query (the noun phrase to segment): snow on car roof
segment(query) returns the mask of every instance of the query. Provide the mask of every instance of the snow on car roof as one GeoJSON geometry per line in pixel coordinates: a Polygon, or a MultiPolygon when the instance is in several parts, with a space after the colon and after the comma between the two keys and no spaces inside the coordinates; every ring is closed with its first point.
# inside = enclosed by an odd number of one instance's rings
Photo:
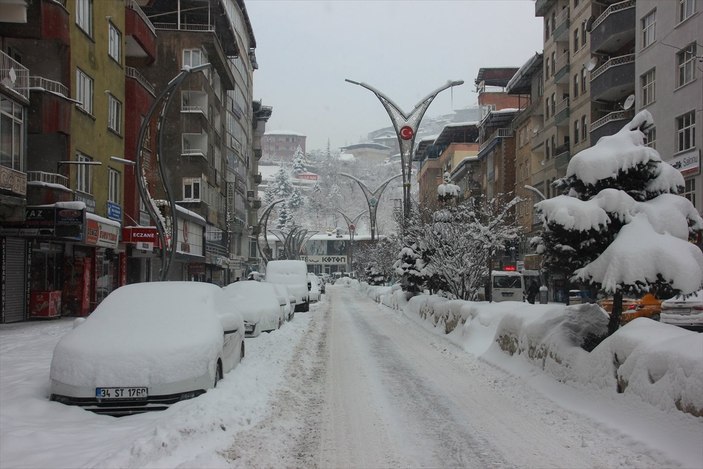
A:
{"type": "Polygon", "coordinates": [[[169,382],[202,375],[210,365],[209,357],[216,356],[222,346],[223,330],[218,314],[225,312],[226,301],[217,285],[198,282],[173,282],[140,283],[123,286],[112,292],[83,323],[72,330],[59,341],[54,351],[50,378],[77,386],[133,386],[169,382]]]}
{"type": "Polygon", "coordinates": [[[245,320],[254,321],[263,313],[270,311],[278,311],[280,304],[278,301],[278,296],[273,285],[268,283],[251,280],[246,280],[233,283],[222,288],[226,296],[245,320]]]}

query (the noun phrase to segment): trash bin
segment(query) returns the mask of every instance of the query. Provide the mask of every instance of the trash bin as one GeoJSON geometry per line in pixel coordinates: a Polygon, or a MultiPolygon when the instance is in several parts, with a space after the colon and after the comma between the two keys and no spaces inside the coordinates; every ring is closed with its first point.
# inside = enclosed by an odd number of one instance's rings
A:
{"type": "Polygon", "coordinates": [[[548,288],[544,285],[540,287],[539,292],[539,300],[540,304],[547,304],[548,302],[548,288]]]}

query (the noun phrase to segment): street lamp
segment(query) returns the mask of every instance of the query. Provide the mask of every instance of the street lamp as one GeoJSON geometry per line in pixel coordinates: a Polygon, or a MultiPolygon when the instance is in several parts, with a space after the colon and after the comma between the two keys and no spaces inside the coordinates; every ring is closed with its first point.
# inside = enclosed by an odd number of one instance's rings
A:
{"type": "Polygon", "coordinates": [[[340,210],[337,210],[342,216],[347,224],[348,229],[350,237],[350,244],[349,253],[350,251],[349,259],[348,272],[351,272],[353,268],[353,254],[354,240],[356,229],[356,225],[358,221],[361,217],[367,211],[363,211],[357,215],[354,219],[351,219],[345,214],[340,210]]]}
{"type": "Polygon", "coordinates": [[[389,98],[379,91],[366,83],[358,82],[348,79],[344,81],[363,87],[374,93],[386,110],[393,124],[399,144],[401,160],[401,173],[403,180],[403,189],[404,219],[408,218],[410,214],[410,194],[412,162],[415,138],[424,114],[427,109],[436,96],[445,89],[463,84],[464,80],[449,81],[432,92],[418,102],[410,113],[406,113],[389,98]]]}
{"type": "Polygon", "coordinates": [[[371,241],[375,240],[376,223],[378,203],[379,203],[381,195],[387,186],[392,180],[402,176],[402,174],[395,175],[383,182],[375,191],[371,191],[364,183],[354,176],[344,173],[340,173],[341,176],[347,177],[357,182],[361,189],[366,199],[368,206],[368,210],[370,218],[370,223],[371,241]]]}
{"type": "Polygon", "coordinates": [[[161,281],[166,280],[172,263],[175,257],[178,235],[176,205],[175,200],[170,190],[163,165],[163,135],[162,131],[166,110],[174,95],[176,90],[189,74],[201,71],[211,67],[210,62],[192,67],[186,66],[169,82],[159,96],[155,99],[141,124],[137,140],[137,145],[135,155],[135,163],[138,170],[137,183],[140,196],[143,201],[150,216],[155,221],[162,248],[161,257],[161,281]],[[144,142],[149,125],[159,106],[161,106],[161,113],[158,120],[157,129],[157,161],[160,178],[171,209],[171,241],[169,246],[166,240],[166,222],[164,216],[156,206],[156,203],[149,193],[147,186],[143,163],[142,152],[144,142]],[[170,248],[170,257],[166,259],[166,252],[170,248]]]}

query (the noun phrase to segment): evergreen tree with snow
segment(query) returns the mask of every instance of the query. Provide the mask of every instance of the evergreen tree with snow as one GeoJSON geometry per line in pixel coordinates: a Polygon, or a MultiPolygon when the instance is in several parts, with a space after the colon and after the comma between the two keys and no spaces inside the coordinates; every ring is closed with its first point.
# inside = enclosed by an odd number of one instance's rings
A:
{"type": "Polygon", "coordinates": [[[691,293],[703,287],[703,255],[698,247],[687,241],[703,229],[703,221],[689,200],[679,195],[685,183],[680,172],[662,160],[657,151],[644,145],[644,129],[654,125],[651,114],[644,109],[616,134],[602,138],[593,146],[574,156],[569,163],[566,176],[555,183],[564,194],[538,203],[536,207],[543,224],[543,233],[538,242],[540,251],[544,253],[544,265],[551,272],[564,272],[572,281],[586,283],[613,296],[613,307],[608,328],[610,334],[619,328],[623,293],[641,294],[650,291],[662,298],[681,293],[691,293]]]}
{"type": "Polygon", "coordinates": [[[307,171],[305,164],[305,156],[300,145],[296,149],[293,160],[293,172],[296,174],[300,174],[307,171]]]}
{"type": "Polygon", "coordinates": [[[275,176],[274,180],[272,184],[274,194],[276,198],[288,198],[293,191],[293,187],[290,178],[289,172],[281,165],[275,176]]]}
{"type": "Polygon", "coordinates": [[[303,204],[303,199],[300,192],[297,188],[294,188],[292,192],[288,201],[288,205],[290,209],[294,210],[294,211],[300,208],[303,204]]]}

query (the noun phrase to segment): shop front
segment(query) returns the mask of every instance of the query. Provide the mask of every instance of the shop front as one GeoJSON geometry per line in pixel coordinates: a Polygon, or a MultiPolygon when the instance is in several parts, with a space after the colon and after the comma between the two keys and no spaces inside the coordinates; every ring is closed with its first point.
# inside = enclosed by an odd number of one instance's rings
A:
{"type": "Polygon", "coordinates": [[[125,251],[126,264],[125,269],[125,283],[136,283],[154,281],[156,275],[152,266],[155,260],[159,256],[161,245],[157,228],[153,226],[129,226],[122,229],[122,245],[125,251]]]}

